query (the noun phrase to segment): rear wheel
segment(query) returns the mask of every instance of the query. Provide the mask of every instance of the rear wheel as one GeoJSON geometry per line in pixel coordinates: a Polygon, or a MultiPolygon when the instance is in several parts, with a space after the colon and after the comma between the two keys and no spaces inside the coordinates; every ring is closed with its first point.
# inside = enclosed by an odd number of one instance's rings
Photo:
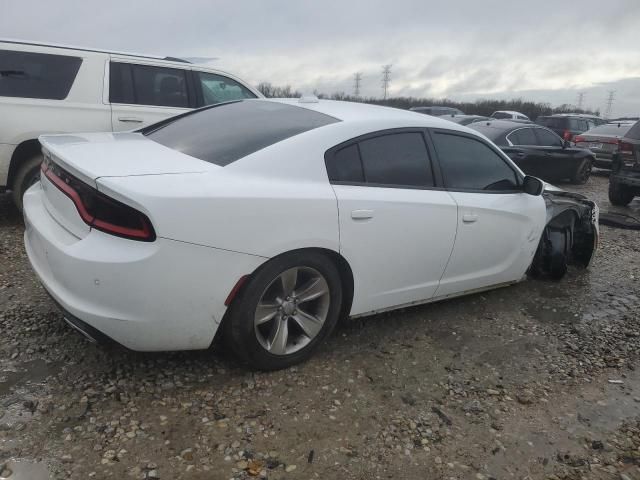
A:
{"type": "Polygon", "coordinates": [[[588,180],[591,174],[593,164],[591,159],[585,159],[580,165],[572,178],[572,183],[581,184],[585,184],[588,180]]]}
{"type": "Polygon", "coordinates": [[[237,355],[247,362],[251,367],[262,370],[274,370],[284,368],[306,360],[335,327],[341,310],[342,296],[341,280],[338,270],[328,258],[316,252],[295,252],[272,259],[257,271],[243,288],[232,304],[227,318],[225,337],[237,355]]]}
{"type": "Polygon", "coordinates": [[[633,200],[634,196],[634,192],[631,188],[616,181],[610,180],[609,185],[608,196],[610,201],[613,205],[620,206],[626,206],[633,200]]]}
{"type": "Polygon", "coordinates": [[[38,154],[23,163],[19,168],[14,179],[12,186],[12,194],[14,202],[21,212],[23,208],[23,196],[27,189],[39,181],[40,177],[40,165],[42,161],[42,155],[38,154]]]}

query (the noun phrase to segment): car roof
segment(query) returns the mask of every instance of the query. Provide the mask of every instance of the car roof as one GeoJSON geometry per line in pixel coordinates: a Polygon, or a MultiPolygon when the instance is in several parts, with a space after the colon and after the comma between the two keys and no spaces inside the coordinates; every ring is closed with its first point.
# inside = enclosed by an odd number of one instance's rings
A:
{"type": "Polygon", "coordinates": [[[413,111],[364,103],[320,99],[320,100],[308,102],[298,98],[282,99],[271,99],[260,99],[260,101],[267,101],[283,103],[304,108],[328,115],[345,122],[385,122],[391,124],[420,127],[443,128],[470,132],[467,128],[456,124],[442,118],[426,115],[413,111]]]}
{"type": "Polygon", "coordinates": [[[17,39],[10,39],[0,38],[0,43],[6,43],[11,44],[63,49],[68,50],[82,51],[118,55],[140,58],[158,60],[181,63],[192,63],[180,58],[169,56],[156,56],[152,55],[101,49],[54,43],[21,40],[17,39]]]}
{"type": "Polygon", "coordinates": [[[483,133],[487,132],[491,132],[494,134],[499,133],[505,133],[520,128],[545,128],[530,122],[504,119],[481,121],[470,124],[468,128],[477,129],[483,133]]]}
{"type": "Polygon", "coordinates": [[[523,113],[515,111],[503,110],[499,110],[494,112],[495,113],[505,113],[515,115],[524,115],[523,113]]]}

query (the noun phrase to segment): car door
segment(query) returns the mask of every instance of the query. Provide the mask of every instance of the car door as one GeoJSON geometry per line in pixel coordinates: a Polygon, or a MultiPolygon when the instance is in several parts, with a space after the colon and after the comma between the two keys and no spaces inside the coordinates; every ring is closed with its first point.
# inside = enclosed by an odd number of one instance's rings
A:
{"type": "Polygon", "coordinates": [[[541,152],[537,143],[537,139],[531,127],[524,127],[512,131],[505,137],[510,145],[502,147],[503,152],[507,154],[512,161],[524,172],[529,175],[539,176],[542,170],[540,165],[544,163],[545,151],[541,152]]]}
{"type": "Polygon", "coordinates": [[[539,176],[545,180],[554,181],[565,179],[573,176],[577,167],[575,156],[578,150],[569,146],[565,146],[564,141],[552,131],[544,128],[535,128],[535,132],[540,148],[544,155],[541,165],[545,169],[539,176]]]}
{"type": "Polygon", "coordinates": [[[457,207],[450,194],[437,185],[423,130],[385,131],[359,138],[341,145],[327,152],[326,159],[328,175],[337,198],[340,234],[340,250],[352,269],[354,278],[354,296],[351,314],[355,315],[430,299],[434,295],[452,250],[456,233],[457,207]]]}
{"type": "Polygon", "coordinates": [[[475,136],[446,130],[433,130],[431,134],[446,187],[456,202],[458,208],[457,231],[454,249],[436,293],[436,297],[444,297],[516,281],[522,278],[529,266],[535,253],[546,220],[546,207],[542,197],[529,195],[522,191],[520,174],[494,146],[475,136]]]}
{"type": "Polygon", "coordinates": [[[111,121],[113,131],[132,130],[183,113],[197,106],[190,69],[186,69],[111,60],[109,67],[109,82],[108,89],[111,108],[111,121]]]}

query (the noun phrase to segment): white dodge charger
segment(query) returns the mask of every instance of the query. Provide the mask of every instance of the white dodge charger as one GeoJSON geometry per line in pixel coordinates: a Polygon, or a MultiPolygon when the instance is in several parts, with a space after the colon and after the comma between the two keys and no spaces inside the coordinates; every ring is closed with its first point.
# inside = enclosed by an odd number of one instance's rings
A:
{"type": "Polygon", "coordinates": [[[135,350],[147,351],[209,348],[218,330],[238,355],[256,369],[277,369],[305,360],[330,333],[338,320],[508,285],[523,279],[527,272],[560,278],[570,263],[587,267],[598,241],[597,206],[581,196],[546,188],[539,179],[525,176],[495,145],[473,130],[434,117],[396,109],[303,97],[299,100],[244,100],[208,107],[157,123],[138,132],[41,136],[44,156],[41,179],[24,197],[25,243],[30,262],[48,292],[63,310],[67,322],[93,340],[109,339],[135,350]]]}

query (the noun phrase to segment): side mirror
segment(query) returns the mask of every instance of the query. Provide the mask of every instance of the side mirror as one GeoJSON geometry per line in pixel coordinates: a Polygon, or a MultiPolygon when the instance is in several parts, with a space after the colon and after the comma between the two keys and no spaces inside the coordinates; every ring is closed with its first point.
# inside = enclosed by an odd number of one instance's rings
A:
{"type": "Polygon", "coordinates": [[[523,184],[523,189],[524,193],[526,193],[530,195],[537,196],[541,195],[544,189],[544,183],[539,179],[535,177],[528,175],[524,177],[523,184]]]}

